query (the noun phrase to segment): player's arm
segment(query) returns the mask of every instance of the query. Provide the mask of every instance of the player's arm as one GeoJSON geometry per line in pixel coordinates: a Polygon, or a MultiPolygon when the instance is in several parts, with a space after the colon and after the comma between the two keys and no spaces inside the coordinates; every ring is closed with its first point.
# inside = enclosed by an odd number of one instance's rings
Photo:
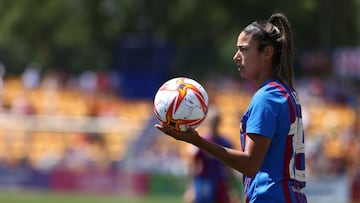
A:
{"type": "Polygon", "coordinates": [[[244,152],[239,150],[227,148],[217,144],[208,141],[200,136],[196,130],[190,129],[186,132],[179,132],[174,130],[171,126],[163,125],[155,125],[156,128],[176,139],[190,143],[204,150],[215,157],[221,161],[225,164],[249,177],[253,177],[257,172],[261,166],[272,140],[266,137],[254,134],[248,134],[246,141],[246,147],[244,152]]]}

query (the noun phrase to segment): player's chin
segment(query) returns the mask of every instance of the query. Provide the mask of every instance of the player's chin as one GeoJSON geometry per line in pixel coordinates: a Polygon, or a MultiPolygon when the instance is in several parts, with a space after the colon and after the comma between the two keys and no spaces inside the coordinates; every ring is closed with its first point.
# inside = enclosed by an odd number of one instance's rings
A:
{"type": "Polygon", "coordinates": [[[240,73],[241,78],[246,79],[247,79],[247,76],[243,70],[239,70],[239,75],[240,73]]]}

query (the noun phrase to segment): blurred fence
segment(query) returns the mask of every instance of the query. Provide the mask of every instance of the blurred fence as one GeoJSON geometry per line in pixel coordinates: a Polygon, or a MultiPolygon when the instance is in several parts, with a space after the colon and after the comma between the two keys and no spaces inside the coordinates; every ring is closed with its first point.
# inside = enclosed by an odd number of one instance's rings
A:
{"type": "Polygon", "coordinates": [[[121,144],[130,143],[132,137],[128,136],[121,140],[121,135],[132,130],[130,125],[124,125],[128,122],[125,118],[117,117],[97,117],[59,116],[4,114],[0,114],[0,148],[1,152],[0,175],[0,185],[19,187],[23,186],[32,187],[37,187],[45,189],[82,190],[115,191],[125,187],[127,183],[120,180],[125,180],[116,165],[117,161],[121,159],[121,154],[118,150],[122,148],[121,144]],[[114,141],[111,137],[120,137],[114,141]]]}

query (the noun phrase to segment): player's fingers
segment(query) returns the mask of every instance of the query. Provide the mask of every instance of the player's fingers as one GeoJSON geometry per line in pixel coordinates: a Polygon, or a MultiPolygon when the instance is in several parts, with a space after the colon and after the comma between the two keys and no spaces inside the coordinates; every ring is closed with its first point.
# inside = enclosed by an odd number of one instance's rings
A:
{"type": "Polygon", "coordinates": [[[164,133],[172,136],[174,134],[173,130],[174,131],[173,129],[165,125],[161,124],[155,124],[155,125],[154,127],[160,130],[164,133]]]}
{"type": "Polygon", "coordinates": [[[190,142],[192,136],[193,137],[194,135],[198,135],[196,131],[190,127],[185,130],[187,131],[183,132],[177,131],[171,126],[164,124],[155,124],[155,127],[164,133],[172,137],[177,140],[181,140],[186,142],[190,142]]]}
{"type": "Polygon", "coordinates": [[[154,127],[161,130],[163,127],[163,126],[159,124],[155,124],[154,127]]]}

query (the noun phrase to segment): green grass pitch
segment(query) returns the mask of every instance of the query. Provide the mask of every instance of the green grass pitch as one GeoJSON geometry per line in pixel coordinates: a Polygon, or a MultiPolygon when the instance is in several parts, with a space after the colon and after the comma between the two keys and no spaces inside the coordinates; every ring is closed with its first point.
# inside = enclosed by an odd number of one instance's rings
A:
{"type": "Polygon", "coordinates": [[[32,191],[15,190],[10,191],[0,191],[0,202],[19,203],[170,203],[183,203],[181,196],[152,196],[154,195],[140,197],[132,196],[110,195],[104,195],[82,194],[61,193],[32,191]]]}

